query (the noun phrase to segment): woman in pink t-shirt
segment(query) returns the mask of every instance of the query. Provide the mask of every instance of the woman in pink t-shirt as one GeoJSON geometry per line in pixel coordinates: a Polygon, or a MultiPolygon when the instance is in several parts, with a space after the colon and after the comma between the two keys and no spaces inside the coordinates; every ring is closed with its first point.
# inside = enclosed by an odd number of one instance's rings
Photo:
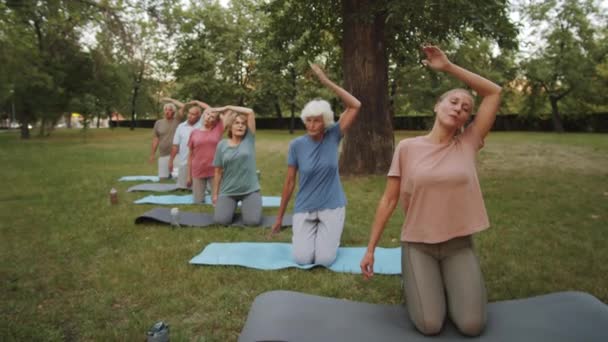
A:
{"type": "Polygon", "coordinates": [[[501,87],[486,79],[452,63],[438,47],[424,46],[423,51],[426,55],[425,65],[435,70],[444,72],[453,76],[466,84],[482,97],[475,119],[465,128],[474,106],[473,96],[465,89],[453,89],[442,95],[434,106],[435,120],[432,130],[427,135],[403,140],[397,145],[389,172],[385,191],[378,205],[367,250],[361,262],[361,269],[366,280],[373,277],[374,251],[389,218],[400,200],[406,215],[401,234],[402,248],[402,270],[407,308],[411,319],[418,330],[426,335],[438,334],[442,328],[447,311],[455,326],[465,335],[476,336],[482,332],[486,321],[486,291],[479,263],[473,248],[472,234],[488,228],[489,223],[480,188],[475,165],[476,154],[483,145],[483,140],[493,125],[500,103],[501,87]]]}
{"type": "Polygon", "coordinates": [[[206,188],[211,194],[211,190],[214,173],[214,168],[212,164],[217,145],[222,138],[224,127],[223,123],[220,117],[220,112],[214,108],[209,108],[204,111],[202,117],[203,123],[200,129],[193,130],[188,141],[188,146],[190,151],[188,159],[188,174],[187,183],[188,187],[192,186],[194,203],[204,203],[206,188]]]}

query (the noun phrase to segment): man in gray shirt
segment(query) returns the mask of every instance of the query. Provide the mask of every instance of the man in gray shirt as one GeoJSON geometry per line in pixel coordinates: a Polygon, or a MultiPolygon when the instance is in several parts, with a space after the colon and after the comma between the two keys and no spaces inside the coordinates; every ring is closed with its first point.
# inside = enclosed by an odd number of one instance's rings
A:
{"type": "Polygon", "coordinates": [[[154,159],[156,158],[156,151],[158,148],[159,156],[157,161],[158,165],[158,178],[170,178],[172,170],[169,170],[169,162],[173,138],[177,127],[181,121],[183,114],[182,112],[183,106],[176,117],[176,106],[172,103],[166,103],[163,108],[164,112],[164,118],[156,121],[154,126],[151,153],[149,159],[149,163],[154,163],[154,159]]]}

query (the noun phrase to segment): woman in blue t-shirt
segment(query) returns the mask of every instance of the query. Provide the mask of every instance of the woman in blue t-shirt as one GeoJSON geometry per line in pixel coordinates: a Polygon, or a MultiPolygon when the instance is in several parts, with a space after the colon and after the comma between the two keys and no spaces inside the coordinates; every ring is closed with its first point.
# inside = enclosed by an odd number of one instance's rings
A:
{"type": "Polygon", "coordinates": [[[339,245],[344,223],[346,199],[340,180],[338,169],[338,148],[343,135],[353,123],[361,105],[360,101],[345,90],[332,82],[318,66],[314,64],[310,67],[321,83],[334,92],[343,102],[346,109],[340,116],[338,123],[334,123],[333,113],[328,102],[324,100],[312,100],[302,110],[301,117],[308,133],[291,141],[289,146],[287,175],[284,184],[279,212],[271,233],[276,235],[280,230],[283,216],[295,186],[296,173],[299,173],[299,189],[296,195],[293,220],[293,258],[299,264],[309,264],[313,263],[328,266],[334,262],[339,245]]]}

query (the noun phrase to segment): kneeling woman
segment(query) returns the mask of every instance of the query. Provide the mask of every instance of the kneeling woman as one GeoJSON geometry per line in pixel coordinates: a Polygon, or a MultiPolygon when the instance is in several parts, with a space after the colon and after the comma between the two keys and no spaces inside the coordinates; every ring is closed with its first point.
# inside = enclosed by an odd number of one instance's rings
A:
{"type": "Polygon", "coordinates": [[[486,291],[479,263],[473,247],[472,235],[487,228],[489,223],[475,167],[476,156],[493,124],[500,102],[501,88],[493,82],[451,63],[443,52],[437,47],[427,46],[423,48],[427,59],[423,62],[431,68],[451,75],[468,85],[483,98],[473,122],[463,129],[473,110],[473,98],[469,92],[463,89],[453,89],[440,96],[434,108],[436,116],[432,130],[426,135],[403,140],[396,147],[389,172],[385,191],[378,205],[366,253],[361,262],[361,268],[366,279],[373,275],[374,251],[389,218],[400,199],[406,215],[401,234],[402,248],[402,269],[405,285],[404,290],[408,312],[416,328],[425,335],[433,335],[439,333],[443,325],[447,311],[451,319],[462,334],[474,336],[479,335],[485,326],[486,316],[486,291]]]}
{"type": "Polygon", "coordinates": [[[238,202],[241,201],[241,211],[245,225],[259,225],[262,217],[262,201],[260,193],[260,187],[256,172],[255,135],[255,116],[252,109],[235,106],[227,106],[214,109],[219,112],[232,111],[231,118],[227,118],[228,139],[223,139],[217,146],[213,162],[215,168],[212,200],[215,207],[214,222],[228,226],[232,221],[238,202]]]}
{"type": "Polygon", "coordinates": [[[309,102],[302,111],[301,117],[305,125],[307,134],[293,140],[289,145],[287,173],[283,189],[281,203],[277,219],[272,229],[273,234],[279,232],[284,214],[294,188],[296,175],[299,171],[299,189],[296,196],[293,220],[293,258],[299,264],[309,264],[314,263],[328,266],[334,262],[339,245],[344,224],[346,199],[342,188],[338,171],[338,148],[343,135],[352,124],[360,108],[360,102],[346,91],[332,82],[317,65],[311,65],[312,69],[321,83],[333,91],[343,102],[346,109],[341,115],[338,124],[334,124],[333,113],[328,102],[323,100],[314,100],[309,102]]]}

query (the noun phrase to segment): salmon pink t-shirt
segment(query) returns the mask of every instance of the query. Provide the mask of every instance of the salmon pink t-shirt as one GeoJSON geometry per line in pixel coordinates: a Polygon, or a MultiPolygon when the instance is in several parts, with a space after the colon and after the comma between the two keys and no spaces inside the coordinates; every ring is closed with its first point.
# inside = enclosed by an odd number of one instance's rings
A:
{"type": "Polygon", "coordinates": [[[462,134],[443,144],[433,143],[424,136],[405,139],[400,142],[395,150],[388,176],[400,177],[400,199],[407,218],[402,226],[401,240],[409,242],[440,243],[456,237],[473,234],[490,227],[480,187],[475,164],[477,152],[483,145],[483,139],[469,126],[462,134]]]}
{"type": "Polygon", "coordinates": [[[192,178],[206,178],[214,176],[214,172],[213,161],[217,145],[221,139],[224,127],[220,120],[211,130],[205,130],[197,129],[193,130],[188,141],[188,145],[192,158],[192,167],[191,165],[192,178]]]}

